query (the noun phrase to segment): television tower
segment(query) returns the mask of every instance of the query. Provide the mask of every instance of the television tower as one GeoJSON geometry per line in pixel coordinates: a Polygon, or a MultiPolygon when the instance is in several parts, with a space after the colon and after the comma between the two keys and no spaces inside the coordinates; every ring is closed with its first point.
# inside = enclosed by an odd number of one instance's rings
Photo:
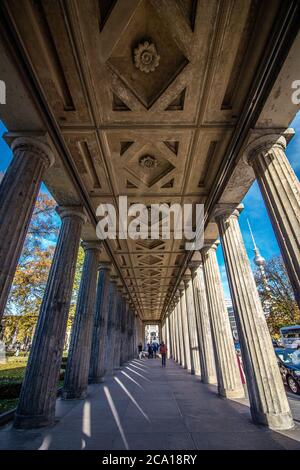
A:
{"type": "Polygon", "coordinates": [[[265,268],[266,261],[264,260],[266,259],[261,256],[259,249],[256,244],[251,227],[248,218],[247,221],[254,248],[253,249],[255,255],[253,260],[255,264],[259,268],[263,282],[267,285],[267,282],[265,268]]]}

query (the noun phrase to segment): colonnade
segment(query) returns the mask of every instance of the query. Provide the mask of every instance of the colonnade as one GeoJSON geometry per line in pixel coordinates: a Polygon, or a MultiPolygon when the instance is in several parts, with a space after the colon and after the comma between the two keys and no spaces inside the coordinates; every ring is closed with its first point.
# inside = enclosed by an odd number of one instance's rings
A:
{"type": "MultiPolygon", "coordinates": [[[[218,240],[205,240],[199,262],[192,261],[180,282],[161,325],[162,336],[168,346],[168,355],[193,374],[198,375],[204,384],[217,384],[219,396],[226,398],[238,398],[244,396],[239,369],[228,317],[216,254],[218,240]]],[[[64,399],[77,399],[86,397],[88,383],[98,383],[135,356],[138,342],[143,341],[142,324],[120,280],[111,274],[111,262],[99,262],[101,242],[84,240],[82,244],[85,256],[62,395],[64,399]]],[[[266,322],[241,234],[238,219],[242,206],[219,203],[213,216],[218,226],[236,319],[253,421],[277,429],[288,429],[294,425],[274,353],[266,322]]],[[[15,427],[27,428],[54,424],[57,388],[77,257],[83,225],[88,220],[84,207],[71,205],[57,208],[62,223],[46,287],[15,418],[15,427]]],[[[0,189],[0,320],[3,314],[38,192],[45,173],[55,160],[51,148],[39,137],[19,137],[12,139],[13,160],[4,177],[0,189]]],[[[264,198],[298,303],[300,288],[300,198],[299,183],[285,155],[287,133],[275,134],[265,130],[265,134],[252,142],[245,151],[245,158],[253,168],[264,198]]]]}
{"type": "MultiPolygon", "coordinates": [[[[220,276],[216,253],[219,240],[205,240],[205,244],[200,251],[201,261],[191,263],[184,276],[184,282],[180,283],[163,321],[163,336],[169,345],[169,356],[192,373],[199,375],[204,383],[217,384],[220,397],[239,398],[245,396],[243,388],[220,276]]],[[[255,423],[265,425],[273,429],[291,429],[294,424],[259,296],[243,240],[238,219],[243,206],[236,204],[219,204],[215,209],[213,219],[218,226],[237,326],[252,418],[255,423]]],[[[290,129],[277,135],[272,131],[264,130],[264,135],[253,140],[245,150],[245,160],[252,166],[264,199],[297,301],[300,306],[300,189],[299,182],[287,159],[285,152],[287,141],[294,132],[290,129]]]]}
{"type": "MultiPolygon", "coordinates": [[[[245,397],[241,377],[222,286],[216,252],[218,241],[207,240],[201,251],[201,261],[192,263],[185,276],[185,282],[180,284],[173,303],[164,320],[163,331],[170,345],[170,355],[180,364],[191,372],[199,375],[204,383],[216,383],[220,397],[235,398],[245,397]],[[180,335],[175,332],[182,330],[180,335]]],[[[273,429],[285,429],[292,428],[294,424],[264,314],[243,240],[238,219],[243,206],[231,206],[227,204],[216,207],[215,218],[218,225],[231,294],[233,302],[246,380],[252,418],[255,423],[266,425],[273,429]]]]}

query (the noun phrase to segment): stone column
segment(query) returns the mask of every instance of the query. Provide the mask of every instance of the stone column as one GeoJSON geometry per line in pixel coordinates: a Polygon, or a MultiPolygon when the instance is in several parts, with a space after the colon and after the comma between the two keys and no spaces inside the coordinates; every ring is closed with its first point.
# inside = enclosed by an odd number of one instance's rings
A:
{"type": "Polygon", "coordinates": [[[58,210],[62,223],[46,287],[28,363],[17,409],[15,416],[15,427],[22,428],[31,428],[45,426],[54,424],[56,397],[67,322],[69,310],[82,225],[86,219],[83,209],[78,207],[60,207],[58,210]]]}
{"type": "Polygon", "coordinates": [[[87,393],[89,366],[91,350],[96,293],[97,273],[99,262],[98,258],[101,246],[101,242],[83,242],[82,245],[85,252],[85,256],[79,291],[74,322],[72,328],[72,332],[62,396],[66,399],[81,399],[86,397],[87,393]]]}
{"type": "Polygon", "coordinates": [[[188,324],[189,338],[190,349],[191,359],[191,373],[193,374],[200,375],[200,369],[199,346],[198,333],[197,329],[196,318],[195,305],[193,291],[193,286],[191,280],[191,271],[188,269],[185,274],[184,279],[185,287],[186,307],[188,324]]]}
{"type": "Polygon", "coordinates": [[[139,321],[138,314],[136,311],[134,314],[134,339],[133,352],[134,358],[137,358],[138,350],[138,345],[140,341],[139,330],[139,321]]]}
{"type": "Polygon", "coordinates": [[[287,143],[294,134],[293,129],[288,129],[281,134],[274,133],[274,130],[264,130],[264,135],[252,141],[246,150],[247,159],[252,166],[271,220],[272,225],[281,251],[294,292],[297,303],[300,308],[300,186],[299,181],[292,168],[286,156],[285,151],[287,143]]]}
{"type": "Polygon", "coordinates": [[[169,348],[169,358],[173,358],[174,360],[174,339],[173,320],[173,315],[174,311],[172,306],[172,304],[170,308],[169,321],[169,329],[170,333],[169,348]]]}
{"type": "Polygon", "coordinates": [[[216,255],[217,243],[215,243],[210,246],[207,246],[202,249],[202,253],[205,281],[206,285],[212,333],[213,344],[215,353],[216,368],[218,384],[218,391],[220,396],[231,398],[244,397],[244,391],[242,386],[232,334],[227,309],[225,303],[223,288],[221,282],[219,269],[216,255]]]}
{"type": "Polygon", "coordinates": [[[273,429],[288,429],[294,426],[290,410],[266,321],[243,240],[238,221],[238,217],[242,206],[237,209],[221,207],[215,212],[221,238],[225,261],[234,308],[247,384],[252,418],[255,423],[267,425],[273,429]]]}
{"type": "Polygon", "coordinates": [[[171,340],[170,325],[170,313],[168,313],[168,314],[166,317],[166,321],[165,325],[166,331],[166,336],[167,354],[167,358],[170,359],[172,352],[171,340]]]}
{"type": "Polygon", "coordinates": [[[187,315],[186,300],[185,285],[182,280],[179,287],[181,294],[180,302],[181,310],[182,333],[183,343],[183,367],[191,371],[191,353],[189,333],[187,315]]]}
{"type": "Polygon", "coordinates": [[[121,325],[121,352],[120,356],[121,362],[121,366],[125,364],[127,360],[126,357],[126,348],[127,344],[126,340],[127,332],[126,334],[127,324],[127,318],[128,310],[127,297],[125,293],[125,288],[123,288],[122,301],[121,325]]]}
{"type": "Polygon", "coordinates": [[[173,358],[176,362],[177,360],[177,347],[176,328],[176,306],[175,301],[173,301],[172,306],[173,311],[172,312],[172,326],[173,344],[173,358]]]}
{"type": "Polygon", "coordinates": [[[120,368],[121,360],[121,324],[122,302],[122,296],[121,298],[122,287],[118,285],[117,290],[117,299],[116,320],[116,341],[114,355],[114,369],[118,370],[120,368]]]}
{"type": "Polygon", "coordinates": [[[175,332],[174,321],[175,323],[175,307],[173,303],[172,304],[171,309],[172,309],[171,313],[170,322],[171,340],[172,348],[171,354],[173,359],[175,360],[176,352],[175,332]]]}
{"type": "Polygon", "coordinates": [[[132,338],[133,334],[132,319],[133,319],[132,312],[132,306],[130,302],[128,312],[127,332],[127,361],[130,361],[132,358],[132,338]]]}
{"type": "Polygon", "coordinates": [[[173,305],[174,308],[173,313],[173,321],[174,341],[174,360],[179,363],[180,361],[179,357],[178,340],[178,327],[177,312],[176,293],[173,305]]]}
{"type": "Polygon", "coordinates": [[[116,345],[116,340],[117,308],[117,276],[111,276],[109,291],[109,307],[108,318],[107,331],[105,352],[106,356],[105,359],[105,363],[106,375],[112,375],[114,367],[114,356],[116,345]]]}
{"type": "Polygon", "coordinates": [[[181,310],[183,302],[181,299],[181,294],[179,290],[177,293],[178,304],[177,302],[177,330],[178,350],[178,354],[179,364],[185,367],[185,349],[183,331],[182,314],[182,310],[181,310]]]}
{"type": "Polygon", "coordinates": [[[130,321],[131,327],[130,344],[130,360],[134,359],[135,358],[134,349],[134,320],[135,316],[134,311],[134,304],[132,304],[131,315],[131,323],[130,321]]]}
{"type": "Polygon", "coordinates": [[[1,242],[0,247],[0,322],[3,315],[15,273],[18,261],[21,253],[36,200],[45,171],[54,163],[54,157],[52,151],[48,145],[38,138],[24,137],[19,137],[14,139],[11,145],[14,157],[10,165],[5,174],[0,186],[0,238],[1,242]]]}
{"type": "Polygon", "coordinates": [[[215,361],[214,354],[208,308],[206,290],[204,282],[203,269],[202,264],[199,263],[191,265],[192,281],[194,299],[196,316],[196,320],[199,343],[199,352],[201,375],[201,380],[203,383],[214,384],[217,382],[216,375],[215,361]]]}
{"type": "Polygon", "coordinates": [[[169,308],[168,318],[167,329],[168,340],[167,349],[168,347],[167,357],[169,360],[172,356],[173,358],[173,344],[172,325],[172,310],[170,306],[169,308]]]}
{"type": "Polygon", "coordinates": [[[93,331],[91,356],[89,374],[89,383],[101,383],[105,374],[105,348],[107,332],[109,301],[109,291],[111,262],[101,262],[99,268],[98,283],[97,288],[96,307],[95,307],[93,331]]]}

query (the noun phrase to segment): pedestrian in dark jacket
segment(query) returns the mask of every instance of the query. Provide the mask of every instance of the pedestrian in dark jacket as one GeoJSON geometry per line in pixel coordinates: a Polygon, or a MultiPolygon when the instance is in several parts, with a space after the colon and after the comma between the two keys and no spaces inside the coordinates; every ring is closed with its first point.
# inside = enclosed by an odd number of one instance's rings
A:
{"type": "Polygon", "coordinates": [[[153,349],[151,344],[148,344],[148,359],[151,358],[153,358],[153,349]]]}
{"type": "Polygon", "coordinates": [[[166,362],[167,348],[163,341],[162,341],[160,345],[160,352],[162,359],[162,366],[164,367],[166,366],[166,362]]]}

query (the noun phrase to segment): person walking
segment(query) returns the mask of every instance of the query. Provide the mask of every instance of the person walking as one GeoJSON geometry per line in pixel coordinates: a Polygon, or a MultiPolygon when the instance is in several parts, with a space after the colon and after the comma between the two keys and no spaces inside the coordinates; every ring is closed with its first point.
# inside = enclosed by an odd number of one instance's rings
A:
{"type": "Polygon", "coordinates": [[[148,359],[151,358],[153,358],[153,349],[151,344],[149,342],[148,347],[148,359]]]}
{"type": "Polygon", "coordinates": [[[157,355],[156,355],[158,350],[158,346],[156,342],[154,342],[152,347],[153,349],[154,357],[156,360],[157,355]]]}
{"type": "Polygon", "coordinates": [[[138,344],[138,354],[140,361],[142,358],[142,356],[143,346],[141,342],[138,344]]]}
{"type": "Polygon", "coordinates": [[[160,345],[160,352],[162,359],[162,367],[166,367],[166,362],[167,348],[164,342],[162,341],[160,345]]]}

